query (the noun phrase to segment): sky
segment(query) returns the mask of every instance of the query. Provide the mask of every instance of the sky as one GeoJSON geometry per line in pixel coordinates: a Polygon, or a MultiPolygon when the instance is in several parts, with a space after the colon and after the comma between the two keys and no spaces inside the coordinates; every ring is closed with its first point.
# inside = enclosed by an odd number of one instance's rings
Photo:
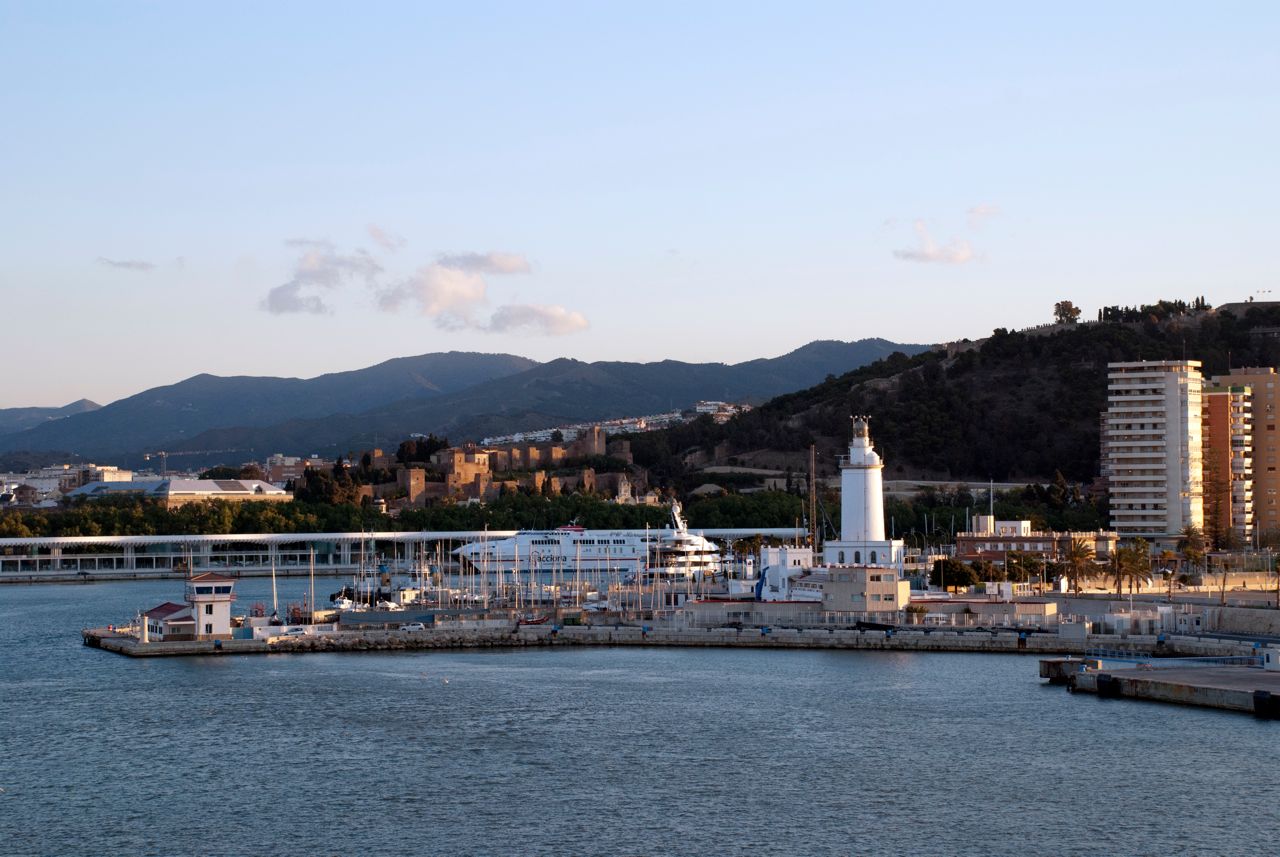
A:
{"type": "Polygon", "coordinates": [[[0,407],[59,405],[84,397],[103,403],[196,374],[314,376],[408,355],[451,350],[515,353],[536,359],[724,361],[779,355],[815,339],[953,340],[1048,322],[1056,300],[1073,300],[1090,318],[1100,306],[1204,295],[1211,303],[1267,297],[1274,284],[1280,114],[1280,3],[489,3],[0,3],[0,321],[4,343],[0,407]]]}

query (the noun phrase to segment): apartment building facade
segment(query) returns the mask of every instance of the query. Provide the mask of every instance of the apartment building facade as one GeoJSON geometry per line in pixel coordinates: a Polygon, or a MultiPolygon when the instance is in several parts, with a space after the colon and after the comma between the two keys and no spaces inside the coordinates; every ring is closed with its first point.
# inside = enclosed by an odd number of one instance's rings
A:
{"type": "Polygon", "coordinates": [[[1108,485],[1111,528],[1122,541],[1141,537],[1158,545],[1171,546],[1187,526],[1204,527],[1202,402],[1203,381],[1200,361],[1121,362],[1108,364],[1107,409],[1103,416],[1101,468],[1108,485]]]}
{"type": "Polygon", "coordinates": [[[1203,394],[1204,461],[1203,473],[1206,531],[1219,546],[1226,545],[1233,541],[1240,545],[1249,544],[1253,534],[1253,461],[1251,388],[1240,385],[1207,387],[1203,394]]]}
{"type": "Polygon", "coordinates": [[[1237,386],[1249,388],[1251,423],[1251,463],[1253,528],[1261,533],[1280,532],[1280,440],[1277,436],[1277,412],[1280,407],[1280,377],[1272,366],[1234,369],[1230,373],[1214,376],[1213,384],[1226,387],[1237,386]]]}

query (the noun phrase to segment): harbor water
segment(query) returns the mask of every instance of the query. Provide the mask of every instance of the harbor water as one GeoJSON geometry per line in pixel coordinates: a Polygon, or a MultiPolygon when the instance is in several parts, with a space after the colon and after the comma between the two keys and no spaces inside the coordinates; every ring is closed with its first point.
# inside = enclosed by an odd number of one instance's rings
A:
{"type": "MultiPolygon", "coordinates": [[[[635,648],[281,655],[132,659],[81,646],[80,628],[128,620],[139,608],[182,597],[180,582],[0,587],[0,855],[502,854],[777,854],[1243,854],[1270,851],[1280,793],[1275,774],[1280,724],[1207,710],[1072,696],[1039,680],[1035,658],[960,654],[635,648]]],[[[270,597],[269,579],[238,583],[239,608],[270,597]]],[[[308,581],[281,581],[282,600],[298,600],[308,581]]],[[[342,581],[316,583],[322,601],[342,581]]]]}

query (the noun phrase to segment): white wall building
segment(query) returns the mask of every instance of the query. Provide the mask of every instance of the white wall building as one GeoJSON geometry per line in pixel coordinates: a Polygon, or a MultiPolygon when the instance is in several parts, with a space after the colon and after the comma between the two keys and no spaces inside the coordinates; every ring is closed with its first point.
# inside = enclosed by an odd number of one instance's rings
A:
{"type": "Polygon", "coordinates": [[[1202,380],[1199,361],[1111,362],[1108,366],[1108,406],[1103,419],[1101,462],[1103,475],[1108,481],[1111,526],[1121,539],[1144,538],[1152,542],[1170,543],[1189,525],[1203,529],[1202,380]]]}
{"type": "Polygon", "coordinates": [[[235,579],[212,573],[206,573],[187,579],[186,598],[195,621],[195,639],[230,639],[232,635],[230,609],[235,597],[233,591],[235,579]]]}

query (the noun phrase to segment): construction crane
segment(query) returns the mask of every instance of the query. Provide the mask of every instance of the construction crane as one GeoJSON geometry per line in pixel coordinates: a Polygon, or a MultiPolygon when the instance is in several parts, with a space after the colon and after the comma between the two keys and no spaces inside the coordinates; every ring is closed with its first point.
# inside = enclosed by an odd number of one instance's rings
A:
{"type": "Polygon", "coordinates": [[[175,452],[157,451],[143,454],[144,461],[150,461],[154,458],[159,458],[161,462],[161,477],[167,476],[167,461],[170,456],[180,456],[203,455],[229,453],[247,451],[242,448],[236,449],[227,449],[196,450],[175,452]]]}

